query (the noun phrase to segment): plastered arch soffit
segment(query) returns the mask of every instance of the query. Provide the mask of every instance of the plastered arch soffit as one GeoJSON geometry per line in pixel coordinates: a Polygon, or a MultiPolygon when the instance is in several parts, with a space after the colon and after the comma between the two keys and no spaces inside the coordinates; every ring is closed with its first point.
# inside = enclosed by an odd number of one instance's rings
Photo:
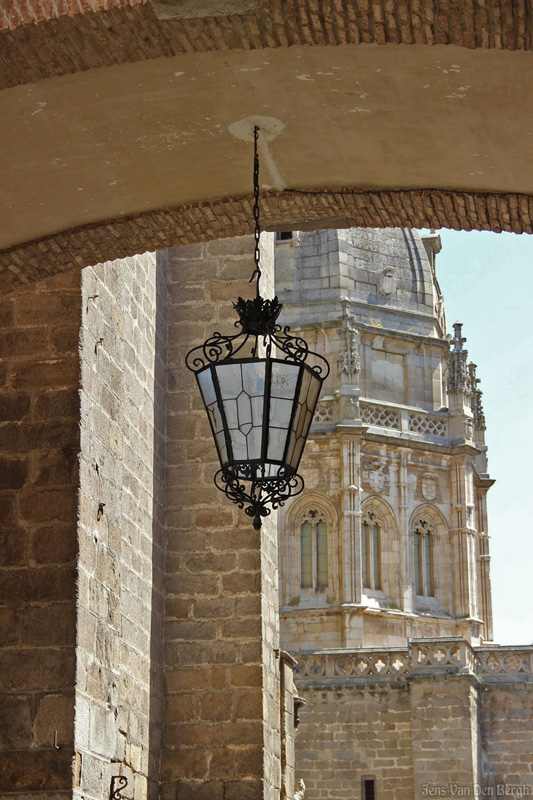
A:
{"type": "Polygon", "coordinates": [[[150,250],[251,232],[251,147],[229,131],[238,121],[266,115],[278,125],[278,135],[263,146],[263,222],[270,230],[357,226],[449,227],[533,232],[533,109],[523,102],[533,77],[533,20],[529,1],[458,0],[251,0],[5,0],[0,11],[0,107],[3,120],[0,146],[5,156],[4,185],[8,187],[0,204],[0,286],[4,291],[38,277],[150,250]]]}

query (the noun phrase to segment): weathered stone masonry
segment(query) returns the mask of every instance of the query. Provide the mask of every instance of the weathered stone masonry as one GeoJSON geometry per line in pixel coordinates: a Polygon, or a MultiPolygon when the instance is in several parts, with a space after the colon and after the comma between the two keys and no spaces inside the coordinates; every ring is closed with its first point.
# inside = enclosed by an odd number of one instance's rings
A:
{"type": "Polygon", "coordinates": [[[297,737],[297,774],[305,779],[307,794],[313,800],[362,797],[361,777],[374,778],[377,795],[397,800],[418,800],[428,795],[426,787],[440,787],[441,797],[452,797],[462,791],[464,796],[475,796],[475,792],[496,797],[498,791],[518,794],[533,790],[533,748],[530,737],[533,706],[533,664],[531,647],[502,647],[470,648],[463,639],[414,641],[408,649],[341,651],[300,655],[298,682],[300,694],[307,700],[297,737]]]}
{"type": "MultiPolygon", "coordinates": [[[[0,412],[0,501],[2,546],[0,550],[0,795],[24,799],[33,796],[95,800],[109,796],[113,775],[127,779],[126,797],[145,798],[236,800],[292,798],[294,769],[292,660],[279,651],[276,519],[269,519],[260,533],[214,488],[215,451],[194,377],[184,366],[184,355],[215,327],[230,329],[235,319],[232,304],[239,294],[250,295],[253,241],[249,238],[101,264],[75,275],[50,279],[6,298],[0,310],[0,412]]],[[[272,289],[273,236],[263,237],[264,290],[272,289]]]]}
{"type": "Polygon", "coordinates": [[[78,491],[79,413],[79,362],[77,353],[81,313],[80,274],[72,274],[36,284],[1,300],[0,311],[0,792],[28,792],[42,788],[54,790],[56,798],[70,795],[73,746],[76,623],[77,495],[78,491]],[[54,741],[62,747],[55,750],[54,741]]]}
{"type": "Polygon", "coordinates": [[[163,304],[156,313],[157,283],[163,296],[165,259],[147,253],[124,262],[111,262],[83,271],[83,322],[81,336],[81,449],[80,462],[77,660],[75,742],[76,759],[74,781],[75,797],[100,798],[108,793],[112,776],[122,774],[128,778],[133,796],[157,796],[161,707],[162,541],[162,458],[164,415],[160,357],[164,357],[165,331],[162,322],[163,304]]]}
{"type": "MultiPolygon", "coordinates": [[[[281,786],[279,684],[280,669],[277,612],[277,550],[275,517],[267,520],[260,532],[255,532],[245,516],[226,500],[212,483],[218,464],[209,426],[194,376],[183,363],[188,350],[215,330],[230,330],[236,316],[231,304],[239,295],[250,296],[251,289],[247,280],[252,271],[252,241],[249,237],[170,251],[168,270],[169,323],[167,430],[167,539],[165,593],[165,680],[166,692],[162,776],[165,798],[208,798],[232,800],[278,797],[281,786]]],[[[266,236],[262,247],[264,291],[273,283],[273,236],[266,236]]]]}

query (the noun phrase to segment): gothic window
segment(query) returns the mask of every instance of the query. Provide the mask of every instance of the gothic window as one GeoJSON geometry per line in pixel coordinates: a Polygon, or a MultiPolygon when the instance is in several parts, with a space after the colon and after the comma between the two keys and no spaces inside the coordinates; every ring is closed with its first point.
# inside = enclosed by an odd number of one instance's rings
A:
{"type": "Polygon", "coordinates": [[[301,588],[320,590],[328,587],[328,548],[327,523],[324,515],[318,509],[310,509],[303,515],[300,527],[300,544],[301,566],[300,576],[301,588]]]}
{"type": "Polygon", "coordinates": [[[378,590],[382,588],[381,573],[381,553],[383,524],[374,511],[370,511],[363,516],[361,543],[362,579],[364,588],[378,590]]]}
{"type": "Polygon", "coordinates": [[[415,591],[417,595],[426,596],[434,596],[434,580],[433,559],[434,533],[428,521],[422,518],[416,524],[413,531],[414,563],[414,571],[415,591]]]}

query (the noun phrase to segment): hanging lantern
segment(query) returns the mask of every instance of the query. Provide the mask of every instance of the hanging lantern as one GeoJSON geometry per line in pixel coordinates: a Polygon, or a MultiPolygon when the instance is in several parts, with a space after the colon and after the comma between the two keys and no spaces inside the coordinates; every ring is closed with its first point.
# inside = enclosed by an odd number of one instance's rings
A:
{"type": "Polygon", "coordinates": [[[234,306],[239,318],[235,325],[241,330],[233,336],[224,336],[216,332],[201,345],[191,350],[186,357],[187,367],[195,372],[214,438],[221,467],[215,476],[215,484],[254,520],[254,528],[259,529],[263,517],[303,490],[304,484],[297,471],[313,418],[322,384],[329,372],[328,362],[321,356],[310,351],[304,339],[291,335],[289,327],[283,327],[276,322],[283,306],[276,299],[263,299],[259,292],[260,267],[259,260],[259,174],[257,149],[258,127],[254,131],[254,169],[255,269],[251,280],[257,279],[256,299],[246,300],[239,297],[234,306]]]}

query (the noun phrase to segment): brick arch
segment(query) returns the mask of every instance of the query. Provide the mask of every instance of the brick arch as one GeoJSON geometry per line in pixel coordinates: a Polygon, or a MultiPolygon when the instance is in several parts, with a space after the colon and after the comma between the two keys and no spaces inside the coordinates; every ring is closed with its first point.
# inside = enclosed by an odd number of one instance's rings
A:
{"type": "Polygon", "coordinates": [[[471,49],[531,50],[533,38],[533,21],[527,10],[527,0],[515,0],[503,9],[499,0],[459,3],[454,0],[409,0],[392,4],[387,0],[369,3],[355,3],[351,0],[338,2],[317,0],[236,0],[226,5],[227,13],[205,14],[205,3],[188,2],[183,8],[145,0],[59,0],[53,3],[36,0],[5,0],[0,11],[0,55],[16,52],[19,57],[5,62],[9,65],[3,74],[3,86],[10,86],[97,67],[195,52],[238,49],[244,50],[296,46],[363,44],[397,44],[454,45],[471,49]],[[61,44],[52,54],[50,45],[51,36],[61,44]]]}
{"type": "MultiPolygon", "coordinates": [[[[370,227],[439,228],[533,233],[533,195],[456,192],[435,190],[375,191],[350,191],[341,189],[317,192],[267,192],[261,198],[266,230],[312,230],[322,228],[370,227]]],[[[0,290],[10,291],[21,285],[73,269],[156,250],[252,233],[252,197],[239,197],[205,203],[157,210],[65,230],[51,236],[28,242],[0,251],[0,290]]]]}
{"type": "MultiPolygon", "coordinates": [[[[191,1],[165,4],[160,0],[6,0],[0,11],[0,87],[13,89],[3,95],[12,121],[25,113],[28,125],[10,136],[13,143],[36,131],[26,153],[6,146],[6,182],[12,192],[2,211],[14,200],[0,249],[0,288],[4,291],[50,275],[142,252],[249,233],[251,218],[248,172],[242,171],[243,151],[200,130],[215,108],[224,107],[231,93],[222,61],[231,50],[231,66],[261,57],[276,64],[277,71],[267,84],[270,94],[290,75],[294,79],[285,116],[289,135],[273,149],[291,174],[284,188],[263,193],[263,224],[268,230],[398,226],[532,232],[533,202],[526,166],[532,162],[526,147],[518,164],[514,154],[527,143],[521,133],[523,93],[512,102],[513,122],[490,100],[462,116],[461,103],[444,112],[436,94],[437,117],[428,122],[415,101],[411,115],[398,129],[396,116],[371,157],[363,152],[375,138],[397,92],[386,91],[365,132],[363,116],[346,113],[350,86],[342,89],[343,99],[322,110],[323,91],[296,73],[297,57],[307,59],[319,75],[335,56],[348,83],[354,63],[368,64],[372,52],[387,60],[397,82],[405,84],[411,99],[419,93],[408,60],[416,55],[418,69],[437,57],[435,46],[450,45],[450,58],[469,56],[471,73],[481,76],[490,55],[493,73],[510,60],[498,51],[514,51],[513,59],[523,59],[531,49],[533,23],[524,0],[516,0],[502,15],[499,0],[478,0],[469,4],[448,0],[410,0],[406,3],[301,0],[231,0],[229,13],[205,16],[206,3],[191,1]],[[150,84],[143,99],[151,107],[160,84],[162,63],[170,74],[189,58],[198,59],[202,76],[219,64],[218,84],[194,84],[186,98],[193,107],[202,93],[209,98],[196,121],[194,158],[169,153],[173,146],[157,146],[164,133],[135,124],[134,111],[113,117],[115,96],[109,91],[109,82],[131,80],[122,96],[127,107],[135,110],[135,86],[150,84]],[[493,140],[500,166],[497,181],[468,170],[477,135],[466,145],[463,140],[472,131],[482,130],[481,140],[490,140],[492,132],[482,129],[488,105],[493,120],[505,119],[501,141],[493,140]],[[87,106],[96,117],[100,104],[106,127],[136,131],[121,154],[101,139],[80,136],[93,122],[79,111],[87,106]],[[422,157],[416,144],[407,152],[403,147],[414,127],[423,128],[419,143],[441,137],[441,123],[452,123],[439,161],[432,147],[422,157]],[[342,135],[331,136],[328,126],[317,135],[315,120],[333,113],[344,127],[342,135]],[[188,166],[206,164],[202,190],[188,166]],[[94,109],[86,100],[95,85],[105,96],[94,109]],[[69,183],[50,167],[64,158],[69,183]],[[146,199],[144,188],[154,176],[153,164],[159,167],[151,196],[146,199]],[[184,189],[169,189],[165,176],[173,174],[184,189]],[[363,178],[357,162],[362,149],[362,162],[372,165],[363,178]],[[134,143],[145,139],[148,154],[138,154],[134,143]],[[306,98],[296,114],[292,107],[295,97],[306,98]],[[122,186],[112,190],[114,174],[115,166],[122,186]],[[60,119],[74,115],[74,131],[60,119]],[[233,173],[216,178],[229,162],[233,173]],[[462,161],[457,156],[458,145],[467,149],[462,161]],[[108,146],[115,161],[104,162],[108,146]],[[40,127],[45,118],[51,120],[49,131],[40,127]],[[320,171],[315,164],[322,159],[328,166],[320,171]],[[125,171],[136,176],[134,181],[124,180],[125,171]],[[407,71],[398,79],[397,64],[407,71]],[[362,50],[368,44],[390,45],[362,50]]],[[[266,80],[250,62],[243,68],[251,97],[266,80]]],[[[167,128],[180,134],[190,121],[170,114],[167,128]]],[[[507,82],[521,88],[513,76],[522,74],[515,64],[507,82]]],[[[229,121],[222,113],[218,126],[226,130],[229,121]]]]}

